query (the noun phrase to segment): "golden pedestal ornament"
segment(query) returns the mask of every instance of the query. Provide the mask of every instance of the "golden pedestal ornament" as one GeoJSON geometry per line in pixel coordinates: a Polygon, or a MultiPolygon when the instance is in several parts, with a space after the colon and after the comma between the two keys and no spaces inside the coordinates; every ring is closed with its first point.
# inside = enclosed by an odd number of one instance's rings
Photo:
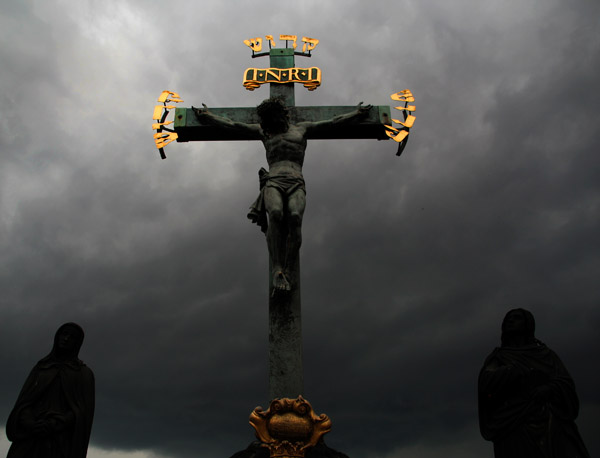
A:
{"type": "Polygon", "coordinates": [[[269,449],[271,458],[302,458],[308,448],[316,445],[324,434],[331,430],[331,421],[326,414],[316,415],[311,406],[306,400],[300,396],[296,399],[284,398],[272,400],[267,411],[263,411],[262,407],[256,407],[250,415],[250,423],[256,431],[256,435],[264,447],[269,449]]]}

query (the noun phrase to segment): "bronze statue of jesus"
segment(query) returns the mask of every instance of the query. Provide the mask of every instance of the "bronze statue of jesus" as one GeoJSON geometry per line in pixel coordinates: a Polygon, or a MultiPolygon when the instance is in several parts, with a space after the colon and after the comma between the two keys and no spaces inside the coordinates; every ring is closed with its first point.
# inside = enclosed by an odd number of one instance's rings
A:
{"type": "Polygon", "coordinates": [[[260,137],[266,151],[266,157],[269,168],[268,173],[264,168],[259,171],[260,183],[260,194],[251,207],[248,217],[265,232],[271,261],[273,293],[290,291],[289,272],[297,259],[302,240],[301,231],[302,220],[305,207],[305,186],[302,171],[308,137],[312,132],[338,124],[351,122],[366,117],[372,105],[363,106],[360,102],[355,111],[326,120],[314,122],[307,121],[291,124],[287,107],[280,98],[270,98],[262,102],[256,109],[261,123],[254,124],[235,122],[227,118],[213,115],[204,104],[202,109],[191,107],[200,122],[249,132],[260,137]]]}

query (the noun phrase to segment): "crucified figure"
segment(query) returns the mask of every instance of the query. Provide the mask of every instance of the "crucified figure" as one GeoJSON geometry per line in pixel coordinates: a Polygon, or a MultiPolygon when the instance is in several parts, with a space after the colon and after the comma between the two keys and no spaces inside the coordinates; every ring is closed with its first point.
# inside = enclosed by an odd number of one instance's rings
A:
{"type": "Polygon", "coordinates": [[[251,207],[247,217],[260,226],[266,237],[271,263],[271,272],[273,289],[272,293],[290,291],[290,270],[297,260],[302,241],[301,230],[302,220],[305,207],[305,186],[302,171],[308,137],[311,132],[360,119],[366,116],[372,105],[363,106],[360,102],[355,111],[326,120],[314,122],[300,122],[291,125],[287,107],[281,99],[271,98],[262,102],[256,109],[261,123],[255,124],[235,122],[227,118],[213,115],[204,104],[202,109],[191,107],[200,122],[240,130],[248,131],[260,138],[265,148],[269,172],[263,168],[259,171],[260,185],[260,194],[251,207]]]}

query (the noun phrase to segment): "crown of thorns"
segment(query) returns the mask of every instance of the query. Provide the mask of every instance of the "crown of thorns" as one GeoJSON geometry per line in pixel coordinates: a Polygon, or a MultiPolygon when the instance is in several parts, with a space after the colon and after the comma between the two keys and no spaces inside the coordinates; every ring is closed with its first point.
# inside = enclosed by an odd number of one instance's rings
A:
{"type": "Polygon", "coordinates": [[[257,113],[261,118],[268,117],[287,116],[288,112],[288,109],[283,100],[278,97],[265,99],[257,108],[257,113]]]}

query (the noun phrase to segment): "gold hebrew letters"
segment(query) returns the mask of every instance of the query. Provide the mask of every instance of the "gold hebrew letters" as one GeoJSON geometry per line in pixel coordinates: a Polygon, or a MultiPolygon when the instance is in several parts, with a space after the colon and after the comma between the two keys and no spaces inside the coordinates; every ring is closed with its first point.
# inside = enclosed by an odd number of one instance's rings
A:
{"type": "Polygon", "coordinates": [[[320,40],[304,37],[303,36],[302,41],[304,44],[302,50],[302,52],[311,51],[316,47],[320,40]]]}
{"type": "Polygon", "coordinates": [[[165,146],[178,138],[178,137],[177,133],[171,132],[173,133],[155,133],[154,136],[155,141],[156,145],[157,148],[161,149],[165,146]]]}
{"type": "Polygon", "coordinates": [[[155,144],[159,151],[162,158],[165,159],[164,148],[165,146],[178,138],[178,134],[165,126],[167,126],[173,123],[173,121],[166,121],[169,111],[176,107],[173,105],[168,105],[169,102],[179,103],[183,101],[177,93],[169,91],[163,91],[157,101],[164,105],[155,105],[152,119],[157,122],[153,122],[152,129],[157,131],[154,135],[155,144]]]}
{"type": "MultiPolygon", "coordinates": [[[[315,49],[320,40],[303,36],[301,40],[303,44],[302,49],[302,53],[310,52],[315,49]]],[[[242,42],[247,46],[251,48],[253,52],[258,52],[262,51],[262,43],[263,39],[260,37],[250,38],[242,42]]],[[[286,48],[287,46],[287,42],[292,42],[292,48],[297,49],[297,35],[279,35],[279,41],[286,41],[286,48]]],[[[265,35],[265,39],[269,44],[269,48],[274,48],[276,45],[273,35],[265,35]]]]}
{"type": "Polygon", "coordinates": [[[395,101],[404,102],[404,106],[395,107],[395,109],[399,110],[403,113],[404,121],[392,118],[393,122],[402,126],[403,127],[397,128],[389,125],[385,125],[387,135],[398,143],[400,142],[398,156],[401,153],[405,145],[410,129],[413,125],[416,118],[410,113],[416,110],[415,105],[409,105],[409,102],[414,102],[415,100],[413,95],[410,90],[403,90],[390,96],[391,99],[395,101]]]}
{"type": "Polygon", "coordinates": [[[285,41],[292,41],[293,43],[292,47],[294,50],[297,46],[296,42],[297,40],[297,36],[295,35],[280,35],[280,40],[285,41]]]}
{"type": "Polygon", "coordinates": [[[255,52],[260,52],[262,49],[262,38],[258,37],[257,38],[253,38],[248,40],[244,40],[244,44],[245,44],[249,47],[255,52]]]}
{"type": "Polygon", "coordinates": [[[270,47],[276,47],[276,46],[273,35],[266,35],[265,38],[269,43],[270,47]]]}
{"type": "Polygon", "coordinates": [[[169,102],[173,102],[178,103],[183,102],[183,101],[178,94],[173,92],[167,91],[163,91],[159,97],[157,101],[162,103],[169,102]],[[167,98],[170,96],[172,98],[167,98]]]}

